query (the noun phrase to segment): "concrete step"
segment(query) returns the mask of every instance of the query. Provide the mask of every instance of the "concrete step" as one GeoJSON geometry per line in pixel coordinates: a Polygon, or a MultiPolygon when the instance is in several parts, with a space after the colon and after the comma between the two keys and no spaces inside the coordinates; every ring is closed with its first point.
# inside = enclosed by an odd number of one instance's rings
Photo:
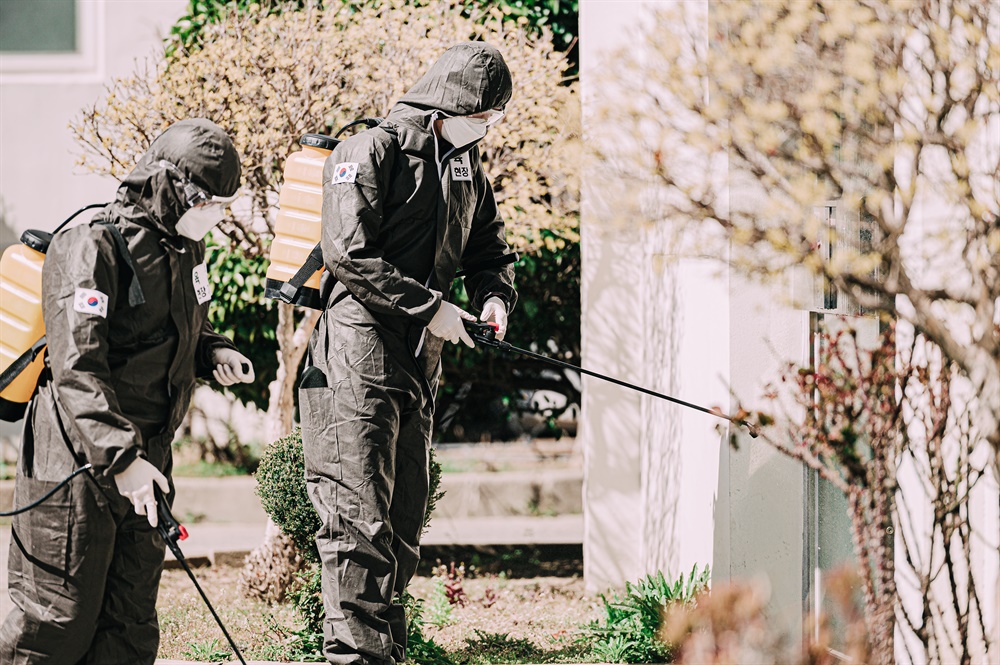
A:
{"type": "MultiPolygon", "coordinates": [[[[445,495],[438,503],[435,515],[444,518],[558,515],[582,513],[582,470],[570,468],[517,471],[446,473],[442,475],[442,485],[445,495]]],[[[224,477],[176,477],[177,497],[174,504],[174,514],[182,521],[193,524],[203,521],[218,523],[263,523],[268,520],[255,493],[256,482],[251,476],[228,476],[224,477]]],[[[13,480],[0,481],[0,511],[10,511],[13,499],[13,480]]]]}
{"type": "MultiPolygon", "coordinates": [[[[583,543],[583,515],[575,514],[546,517],[509,516],[503,517],[451,518],[433,517],[421,544],[432,546],[558,545],[583,543]]],[[[263,541],[265,533],[265,523],[195,523],[185,525],[190,537],[180,543],[181,551],[192,566],[217,565],[241,566],[247,555],[263,541]]],[[[177,567],[172,554],[167,550],[167,567],[177,567]]]]}

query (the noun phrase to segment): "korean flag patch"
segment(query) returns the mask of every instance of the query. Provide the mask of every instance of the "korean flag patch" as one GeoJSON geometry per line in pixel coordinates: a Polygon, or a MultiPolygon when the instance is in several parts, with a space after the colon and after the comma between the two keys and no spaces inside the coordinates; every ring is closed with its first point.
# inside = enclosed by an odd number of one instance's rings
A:
{"type": "Polygon", "coordinates": [[[358,167],[358,163],[340,163],[335,166],[333,178],[330,184],[351,183],[355,183],[358,167]]]}
{"type": "Polygon", "coordinates": [[[108,296],[100,291],[91,289],[77,288],[75,292],[74,303],[74,310],[86,314],[93,314],[105,318],[107,317],[108,296]]]}
{"type": "Polygon", "coordinates": [[[452,158],[450,162],[452,181],[463,181],[472,182],[472,177],[470,165],[470,160],[468,154],[465,154],[452,158]]]}

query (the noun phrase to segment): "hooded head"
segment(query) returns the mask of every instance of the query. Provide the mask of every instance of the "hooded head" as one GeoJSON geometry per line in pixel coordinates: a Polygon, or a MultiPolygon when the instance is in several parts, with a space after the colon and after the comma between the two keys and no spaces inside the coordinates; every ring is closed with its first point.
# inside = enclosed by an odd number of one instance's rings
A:
{"type": "Polygon", "coordinates": [[[500,52],[495,48],[483,42],[467,42],[451,47],[435,62],[427,72],[401,99],[401,103],[424,111],[440,110],[451,116],[465,116],[495,109],[502,110],[512,96],[512,80],[510,72],[500,52]]]}
{"type": "Polygon", "coordinates": [[[185,181],[192,183],[208,196],[229,197],[239,189],[241,169],[239,156],[229,136],[216,124],[206,119],[185,119],[170,126],[154,140],[137,165],[123,181],[117,195],[121,215],[143,226],[146,219],[160,230],[169,234],[174,234],[177,221],[190,206],[185,191],[185,181]],[[173,166],[163,165],[160,161],[165,161],[173,166]]]}

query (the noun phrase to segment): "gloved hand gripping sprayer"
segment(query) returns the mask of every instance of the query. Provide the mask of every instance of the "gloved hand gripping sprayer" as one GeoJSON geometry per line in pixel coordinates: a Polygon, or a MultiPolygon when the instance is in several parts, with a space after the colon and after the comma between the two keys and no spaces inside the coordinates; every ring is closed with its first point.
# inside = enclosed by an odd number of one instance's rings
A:
{"type": "Polygon", "coordinates": [[[496,338],[497,324],[491,322],[487,323],[468,322],[464,323],[473,340],[501,351],[516,353],[540,360],[559,367],[571,369],[642,393],[721,418],[737,425],[746,427],[752,438],[757,438],[759,432],[756,426],[747,421],[725,414],[717,409],[712,409],[694,404],[660,393],[568,363],[524,349],[513,346],[496,338]]]}

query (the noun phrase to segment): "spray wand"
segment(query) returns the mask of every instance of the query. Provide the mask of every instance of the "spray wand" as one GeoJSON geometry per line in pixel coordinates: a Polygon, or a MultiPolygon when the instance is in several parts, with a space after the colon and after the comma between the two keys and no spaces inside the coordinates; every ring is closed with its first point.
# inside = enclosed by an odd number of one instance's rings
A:
{"type": "Polygon", "coordinates": [[[721,418],[737,425],[746,427],[752,438],[757,438],[759,432],[756,426],[743,419],[727,415],[717,408],[712,409],[687,402],[665,394],[660,393],[559,360],[511,345],[496,338],[497,324],[492,322],[480,323],[466,321],[465,325],[470,335],[475,341],[502,351],[516,353],[540,360],[553,365],[574,370],[642,393],[721,418]]]}
{"type": "Polygon", "coordinates": [[[166,544],[185,570],[228,641],[235,654],[242,665],[247,665],[238,647],[221,620],[193,573],[177,542],[188,538],[187,529],[174,518],[167,503],[160,489],[154,483],[154,492],[157,505],[158,519],[157,529],[166,544]]]}

